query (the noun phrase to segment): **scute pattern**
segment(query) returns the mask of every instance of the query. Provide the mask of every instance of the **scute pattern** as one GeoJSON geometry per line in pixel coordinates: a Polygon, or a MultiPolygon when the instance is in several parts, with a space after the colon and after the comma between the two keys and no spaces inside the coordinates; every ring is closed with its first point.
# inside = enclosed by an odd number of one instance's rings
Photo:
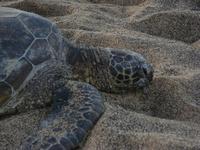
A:
{"type": "Polygon", "coordinates": [[[27,48],[32,42],[34,38],[33,37],[24,27],[17,18],[10,17],[8,18],[0,17],[0,34],[1,38],[0,43],[0,80],[1,80],[7,76],[9,72],[9,70],[8,69],[13,66],[16,62],[25,52],[27,48]],[[7,67],[10,66],[9,68],[7,67]]]}
{"type": "Polygon", "coordinates": [[[19,15],[21,11],[17,10],[18,9],[7,8],[1,7],[0,12],[0,18],[7,17],[5,18],[10,17],[15,17],[19,15]]]}
{"type": "Polygon", "coordinates": [[[52,23],[51,23],[46,19],[35,14],[32,14],[30,15],[26,13],[22,13],[18,16],[22,21],[32,33],[36,38],[44,38],[48,36],[50,34],[52,26],[52,23]]]}
{"type": "Polygon", "coordinates": [[[59,50],[61,45],[60,44],[61,40],[60,42],[61,39],[58,37],[60,36],[58,36],[54,33],[53,32],[49,35],[48,40],[49,44],[53,47],[55,51],[59,50]]]}
{"type": "MultiPolygon", "coordinates": [[[[0,18],[0,81],[5,81],[10,84],[15,91],[19,90],[18,89],[29,75],[34,66],[34,65],[38,65],[52,58],[53,58],[52,47],[49,43],[48,39],[50,34],[55,32],[56,36],[54,42],[58,39],[60,35],[59,31],[56,26],[46,19],[38,15],[10,8],[2,8],[0,18]]],[[[60,43],[58,43],[56,49],[58,46],[60,43]]]]}
{"type": "Polygon", "coordinates": [[[32,70],[32,66],[27,60],[23,58],[24,59],[19,60],[16,66],[15,67],[6,79],[5,81],[7,82],[14,87],[14,89],[20,88],[19,87],[24,81],[27,77],[31,71],[32,70]]]}
{"type": "Polygon", "coordinates": [[[52,26],[52,32],[56,34],[61,34],[61,32],[54,23],[52,26]]]}
{"type": "Polygon", "coordinates": [[[12,91],[11,87],[9,85],[4,82],[0,82],[0,105],[4,103],[5,101],[11,97],[12,91]]]}
{"type": "Polygon", "coordinates": [[[16,58],[22,56],[25,51],[29,45],[30,45],[33,40],[33,36],[27,31],[17,18],[7,18],[5,21],[5,18],[0,18],[0,31],[1,35],[0,48],[1,49],[0,54],[2,58],[8,57],[9,58],[16,58]]]}
{"type": "Polygon", "coordinates": [[[11,67],[5,67],[6,65],[10,66],[8,65],[13,66],[14,66],[15,62],[17,62],[17,60],[16,60],[13,62],[9,62],[9,60],[5,58],[1,58],[3,59],[0,58],[1,60],[0,61],[0,81],[6,78],[6,77],[8,73],[8,69],[6,69],[11,67]]]}
{"type": "Polygon", "coordinates": [[[36,39],[28,51],[26,55],[27,58],[35,65],[37,65],[51,58],[51,54],[50,49],[51,49],[46,39],[36,39]]]}

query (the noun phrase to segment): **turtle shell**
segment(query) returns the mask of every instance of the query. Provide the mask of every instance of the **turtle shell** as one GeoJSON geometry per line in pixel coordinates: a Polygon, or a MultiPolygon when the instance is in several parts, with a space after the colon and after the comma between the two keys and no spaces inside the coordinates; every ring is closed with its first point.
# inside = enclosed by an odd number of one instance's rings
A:
{"type": "Polygon", "coordinates": [[[22,11],[15,9],[3,7],[0,7],[0,105],[1,105],[14,95],[13,94],[23,85],[30,74],[34,73],[34,68],[51,59],[55,58],[54,56],[61,44],[61,34],[57,27],[47,19],[33,13],[29,13],[24,11],[22,11]]]}

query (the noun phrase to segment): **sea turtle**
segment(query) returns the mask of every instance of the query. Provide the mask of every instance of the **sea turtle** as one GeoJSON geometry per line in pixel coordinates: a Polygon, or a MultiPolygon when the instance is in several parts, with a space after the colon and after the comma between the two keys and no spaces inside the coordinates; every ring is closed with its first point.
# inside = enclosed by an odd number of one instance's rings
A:
{"type": "Polygon", "coordinates": [[[79,146],[88,134],[88,132],[94,125],[104,111],[103,98],[97,89],[107,92],[111,92],[115,93],[140,88],[144,88],[148,86],[153,77],[153,68],[141,55],[132,51],[108,48],[91,48],[83,46],[76,46],[63,37],[59,29],[49,20],[36,14],[23,11],[11,8],[0,7],[0,117],[10,114],[26,111],[35,108],[44,107],[52,103],[52,108],[48,115],[40,124],[37,133],[34,133],[25,139],[20,147],[22,149],[43,149],[54,150],[73,149],[79,146]]]}

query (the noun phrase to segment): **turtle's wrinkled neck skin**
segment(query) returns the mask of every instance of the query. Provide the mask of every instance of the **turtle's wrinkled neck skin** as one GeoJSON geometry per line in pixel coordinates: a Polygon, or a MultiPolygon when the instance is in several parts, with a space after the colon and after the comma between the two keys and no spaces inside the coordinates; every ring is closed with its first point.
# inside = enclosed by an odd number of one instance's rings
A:
{"type": "Polygon", "coordinates": [[[108,52],[94,48],[88,48],[84,46],[77,46],[70,44],[66,43],[65,52],[66,50],[66,60],[67,64],[71,65],[72,73],[72,78],[75,78],[73,79],[84,81],[96,86],[96,87],[102,91],[105,91],[110,92],[109,80],[110,78],[108,72],[107,67],[109,63],[109,57],[108,52]]]}
{"type": "Polygon", "coordinates": [[[65,44],[64,49],[66,56],[66,62],[71,65],[72,71],[72,78],[87,82],[91,84],[96,86],[99,90],[114,93],[118,93],[131,90],[147,88],[153,77],[153,69],[151,65],[147,63],[143,56],[137,53],[127,50],[116,49],[108,48],[98,48],[83,46],[76,46],[72,44],[65,40],[64,42],[65,44]]]}

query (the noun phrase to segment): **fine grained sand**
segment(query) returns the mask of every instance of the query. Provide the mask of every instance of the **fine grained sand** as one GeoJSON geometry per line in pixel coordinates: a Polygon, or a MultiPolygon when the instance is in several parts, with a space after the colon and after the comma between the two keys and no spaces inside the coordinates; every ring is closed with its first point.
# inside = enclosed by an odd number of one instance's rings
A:
{"type": "MultiPolygon", "coordinates": [[[[144,150],[171,150],[200,149],[200,46],[200,0],[17,0],[0,0],[0,6],[8,6],[34,12],[46,17],[57,23],[62,30],[65,37],[78,44],[84,44],[101,47],[126,48],[141,53],[152,63],[155,69],[155,76],[147,96],[141,93],[133,93],[118,95],[102,93],[105,97],[106,111],[91,132],[85,143],[82,145],[84,150],[131,150],[135,149],[144,150]]],[[[39,120],[44,117],[48,109],[32,111],[22,114],[1,119],[0,124],[0,150],[9,149],[17,149],[22,139],[32,132],[36,130],[39,120]]]]}

